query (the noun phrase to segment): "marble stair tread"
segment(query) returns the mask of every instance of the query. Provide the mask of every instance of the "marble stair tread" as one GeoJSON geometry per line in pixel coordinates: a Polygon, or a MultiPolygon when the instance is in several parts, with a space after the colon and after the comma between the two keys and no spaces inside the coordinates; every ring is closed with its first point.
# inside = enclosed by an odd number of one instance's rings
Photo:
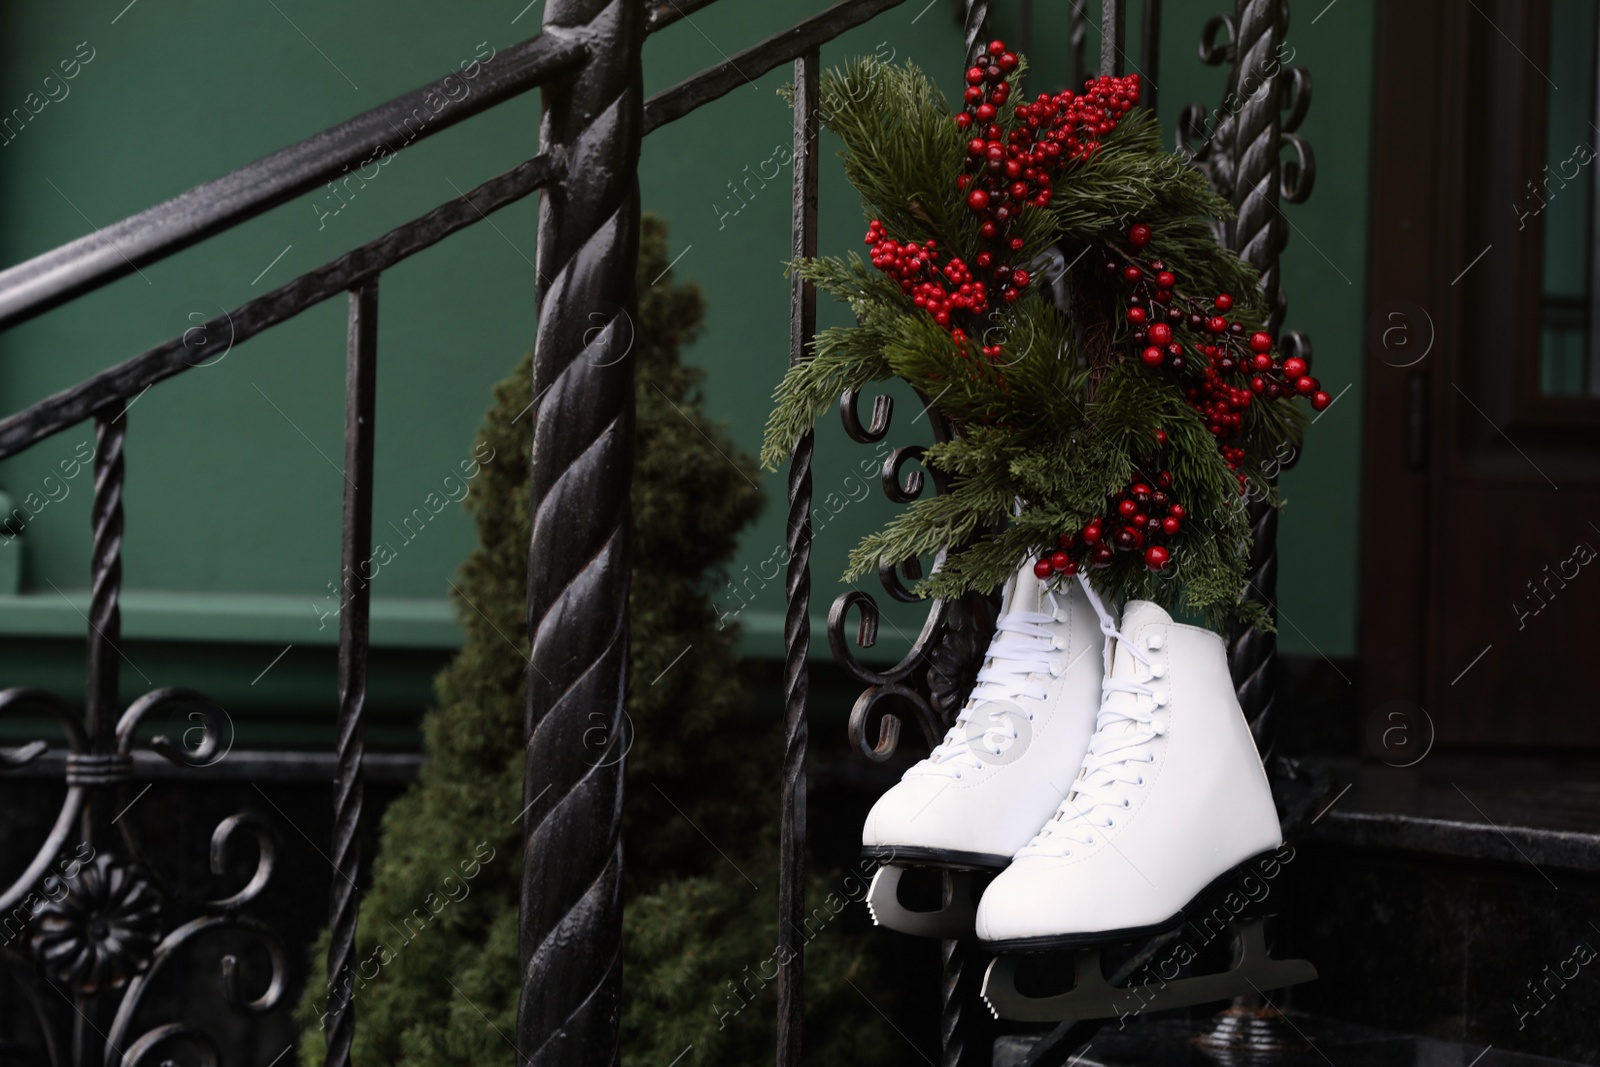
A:
{"type": "Polygon", "coordinates": [[[1392,849],[1491,861],[1524,862],[1582,871],[1600,871],[1600,761],[1578,757],[1431,753],[1415,766],[1400,768],[1373,761],[1319,760],[1340,789],[1350,786],[1317,820],[1311,832],[1313,841],[1392,849]]]}

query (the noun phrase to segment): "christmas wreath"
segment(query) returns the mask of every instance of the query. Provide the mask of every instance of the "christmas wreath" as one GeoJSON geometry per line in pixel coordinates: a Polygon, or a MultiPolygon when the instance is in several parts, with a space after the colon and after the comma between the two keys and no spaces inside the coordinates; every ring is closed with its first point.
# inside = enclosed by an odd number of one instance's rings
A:
{"type": "Polygon", "coordinates": [[[1185,608],[1217,627],[1235,609],[1266,625],[1260,606],[1244,597],[1250,542],[1249,499],[1281,503],[1267,469],[1304,430],[1307,406],[1320,410],[1330,402],[1302,357],[1277,351],[1253,269],[1217,243],[1217,228],[1232,212],[1185,157],[1162,149],[1158,124],[1139,104],[1138,76],[1091,78],[1080,93],[1041,94],[1029,103],[1017,89],[1026,61],[996,40],[965,76],[964,108],[952,115],[942,93],[918,67],[864,59],[822,76],[819,102],[824,124],[842,138],[844,167],[867,209],[869,260],[827,256],[793,262],[791,271],[850,305],[857,324],[818,333],[809,358],[791,368],[778,387],[761,457],[774,470],[843,392],[897,376],[919,392],[956,429],[952,439],[929,446],[921,461],[947,478],[948,492],[916,501],[854,549],[845,579],[854,582],[886,560],[943,556],[915,591],[924,596],[950,597],[999,587],[1027,557],[1041,578],[1083,570],[1105,592],[1185,608]]]}

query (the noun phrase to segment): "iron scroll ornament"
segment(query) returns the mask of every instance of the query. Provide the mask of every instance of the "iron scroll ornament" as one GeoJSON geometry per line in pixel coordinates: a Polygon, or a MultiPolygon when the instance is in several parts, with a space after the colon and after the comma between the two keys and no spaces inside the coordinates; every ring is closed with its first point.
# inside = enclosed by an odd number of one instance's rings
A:
{"type": "MultiPolygon", "coordinates": [[[[264,924],[239,913],[265,890],[273,874],[278,842],[274,828],[252,813],[237,813],[224,818],[211,833],[208,870],[218,877],[228,874],[231,858],[244,837],[254,840],[257,858],[242,887],[215,899],[185,894],[150,861],[131,808],[134,771],[133,747],[140,727],[156,712],[177,707],[194,708],[203,738],[193,747],[163,735],[151,739],[150,748],[170,762],[186,768],[206,767],[224,755],[226,712],[194,689],[162,688],[135,699],[117,721],[111,751],[95,753],[86,729],[60,697],[37,689],[0,690],[0,712],[31,706],[48,709],[67,735],[66,796],[52,830],[22,875],[0,895],[1,914],[24,904],[29,912],[26,955],[5,948],[6,974],[28,1001],[43,1039],[43,1048],[7,1048],[8,1057],[61,1067],[66,1044],[52,1022],[53,1002],[39,993],[50,986],[90,1000],[120,994],[114,1022],[106,1034],[105,1063],[129,1066],[154,1060],[155,1051],[181,1041],[191,1047],[202,1064],[221,1063],[217,1042],[199,1028],[182,1023],[161,1024],[129,1040],[149,989],[174,957],[187,952],[203,933],[225,929],[243,933],[263,948],[271,966],[265,989],[254,996],[243,993],[237,956],[225,953],[220,960],[222,989],[229,1004],[252,1015],[270,1012],[281,1004],[287,984],[289,954],[280,936],[264,924]],[[52,871],[84,814],[104,803],[115,788],[122,851],[103,847],[89,856],[62,861],[60,874],[52,871]],[[202,913],[162,935],[168,916],[202,913]],[[43,888],[44,901],[34,905],[35,887],[43,888]]],[[[49,750],[42,740],[0,753],[0,766],[14,768],[30,764],[49,750]]]]}
{"type": "MultiPolygon", "coordinates": [[[[875,645],[882,611],[873,595],[859,588],[840,593],[830,608],[827,631],[835,661],[866,687],[851,709],[848,734],[855,750],[877,763],[889,759],[898,749],[906,714],[910,713],[930,750],[951,726],[964,699],[963,679],[969,682],[994,626],[989,598],[930,599],[924,621],[905,656],[891,667],[875,668],[861,662],[846,633],[852,608],[859,614],[855,645],[864,650],[875,645]]],[[[880,480],[886,497],[897,503],[909,503],[921,497],[930,484],[936,493],[948,491],[948,480],[937,469],[907,470],[908,464],[922,461],[924,447],[912,445],[896,448],[884,459],[880,480]]],[[[874,398],[869,422],[862,424],[859,390],[848,390],[840,398],[840,416],[847,435],[858,444],[878,444],[889,435],[894,408],[893,398],[880,394],[874,398]]],[[[915,557],[900,561],[881,559],[878,570],[881,583],[890,599],[904,603],[920,602],[907,584],[923,577],[922,562],[915,557]]],[[[938,441],[949,441],[956,431],[921,393],[917,394],[938,441]]],[[[942,565],[946,554],[940,551],[931,563],[935,571],[942,565]]]]}

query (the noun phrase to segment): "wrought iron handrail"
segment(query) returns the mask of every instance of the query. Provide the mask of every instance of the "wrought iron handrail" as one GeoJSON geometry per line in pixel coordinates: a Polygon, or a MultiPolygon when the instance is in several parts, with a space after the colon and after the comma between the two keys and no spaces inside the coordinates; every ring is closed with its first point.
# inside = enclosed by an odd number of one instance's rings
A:
{"type": "Polygon", "coordinates": [[[398,131],[408,144],[427,138],[573,69],[590,55],[583,41],[539,35],[497,53],[468,92],[457,98],[450,82],[461,77],[454,72],[216,179],[36,257],[0,271],[0,329],[8,328],[224,231],[318,187],[389,146],[398,131]],[[405,121],[421,112],[426,120],[408,133],[405,121]],[[445,101],[437,112],[428,105],[429,98],[445,101]]]}

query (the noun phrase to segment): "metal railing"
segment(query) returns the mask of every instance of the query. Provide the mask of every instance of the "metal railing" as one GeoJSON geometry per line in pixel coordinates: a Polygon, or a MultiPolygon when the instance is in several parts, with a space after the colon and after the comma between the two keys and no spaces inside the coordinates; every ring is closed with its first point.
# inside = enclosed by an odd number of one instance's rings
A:
{"type": "MultiPolygon", "coordinates": [[[[633,381],[622,332],[595,328],[596,316],[632,317],[640,213],[637,168],[642,137],[786,62],[794,65],[793,255],[816,254],[819,46],[905,0],[845,0],[645,100],[641,72],[644,39],[714,0],[546,0],[542,34],[502,52],[477,92],[455,99],[445,78],[127,219],[0,273],[0,329],[15,325],[239,224],[316,187],[372,154],[430,95],[448,100],[415,135],[423,139],[537,86],[545,94],[538,155],[206,325],[242,341],[344,292],[348,297],[343,568],[357,573],[371,549],[378,290],[385,270],[540,189],[539,308],[534,377],[526,765],[517,1047],[530,1062],[610,1064],[616,1060],[620,994],[622,758],[597,760],[576,738],[600,713],[618,744],[626,692],[633,381]],[[568,181],[568,162],[582,160],[581,180],[568,181]]],[[[186,1041],[211,1063],[222,1055],[201,1028],[181,1023],[131,1030],[153,980],[187,941],[222,925],[259,940],[273,963],[267,990],[248,999],[231,958],[223,960],[224,990],[236,1008],[260,1014],[279,1005],[287,985],[288,954],[278,933],[244,913],[273,878],[275,830],[252,815],[230,815],[211,838],[216,870],[236,836],[253,836],[260,856],[245,889],[217,901],[187,898],[162,878],[131,820],[112,825],[151,765],[132,757],[136,731],[158,709],[193,705],[216,727],[216,708],[192,690],[158,689],[118,709],[124,455],[129,443],[128,403],[146,388],[201,364],[180,335],[0,421],[0,459],[89,418],[97,435],[85,710],[80,720],[60,697],[32,689],[0,691],[0,712],[31,705],[52,713],[66,734],[65,802],[45,842],[22,875],[0,893],[0,915],[9,914],[56,861],[76,829],[97,857],[73,890],[170,901],[191,918],[173,930],[151,929],[90,972],[42,960],[43,977],[75,1007],[70,1043],[45,1024],[45,1046],[26,1058],[55,1066],[155,1062],[166,1045],[186,1041]]],[[[1258,268],[1281,319],[1277,262],[1287,234],[1278,202],[1310,192],[1310,150],[1289,134],[1309,101],[1309,81],[1298,71],[1273,76],[1262,91],[1239,92],[1251,72],[1275,54],[1288,25],[1283,0],[1241,0],[1237,12],[1209,24],[1201,57],[1230,67],[1229,98],[1241,100],[1192,151],[1239,217],[1220,237],[1258,268]],[[1280,168],[1279,145],[1293,145],[1298,161],[1280,168]]],[[[779,911],[780,938],[795,962],[778,973],[778,1064],[801,1062],[812,436],[805,436],[789,463],[779,911]]],[[[982,598],[934,604],[908,658],[885,671],[863,665],[843,631],[851,607],[860,611],[858,644],[871,646],[878,614],[871,596],[853,591],[832,605],[828,633],[837,658],[867,688],[851,717],[852,740],[872,758],[887,758],[899,738],[899,718],[875,710],[886,699],[910,705],[931,742],[953,719],[993,622],[982,598]]],[[[362,808],[363,722],[369,658],[367,583],[342,581],[327,971],[330,989],[353,963],[362,808]]],[[[970,948],[945,943],[941,1037],[947,1066],[987,1061],[970,948]]],[[[1264,742],[1272,708],[1272,635],[1249,630],[1233,635],[1233,669],[1247,715],[1264,742]]],[[[1270,608],[1275,594],[1275,524],[1270,509],[1257,513],[1251,588],[1270,608]]],[[[792,280],[789,361],[806,359],[816,326],[815,290],[792,280]]],[[[1101,72],[1125,68],[1126,4],[1101,3],[1101,72]]],[[[351,1000],[328,1015],[327,1064],[348,1065],[357,1017],[351,1000]]],[[[859,442],[887,436],[893,407],[881,396],[863,427],[852,395],[843,403],[846,431],[859,442]]],[[[1081,1025],[1062,1027],[1036,1045],[1029,1063],[1062,1063],[1084,1039],[1081,1025]]],[[[1143,0],[1140,70],[1154,72],[1159,56],[1160,0],[1143,0]]],[[[1087,4],[1077,0],[1064,25],[1080,78],[1088,26],[1087,4]]],[[[984,41],[989,2],[967,0],[964,38],[969,58],[984,41]]],[[[921,452],[898,448],[884,466],[903,503],[922,491],[900,485],[900,468],[921,452]]],[[[885,561],[885,587],[899,600],[916,564],[885,561]]],[[[39,761],[49,747],[40,741],[0,755],[7,768],[39,761]]],[[[1198,137],[1205,111],[1189,110],[1184,129],[1198,137]]],[[[156,746],[176,764],[204,755],[156,746]]]]}

